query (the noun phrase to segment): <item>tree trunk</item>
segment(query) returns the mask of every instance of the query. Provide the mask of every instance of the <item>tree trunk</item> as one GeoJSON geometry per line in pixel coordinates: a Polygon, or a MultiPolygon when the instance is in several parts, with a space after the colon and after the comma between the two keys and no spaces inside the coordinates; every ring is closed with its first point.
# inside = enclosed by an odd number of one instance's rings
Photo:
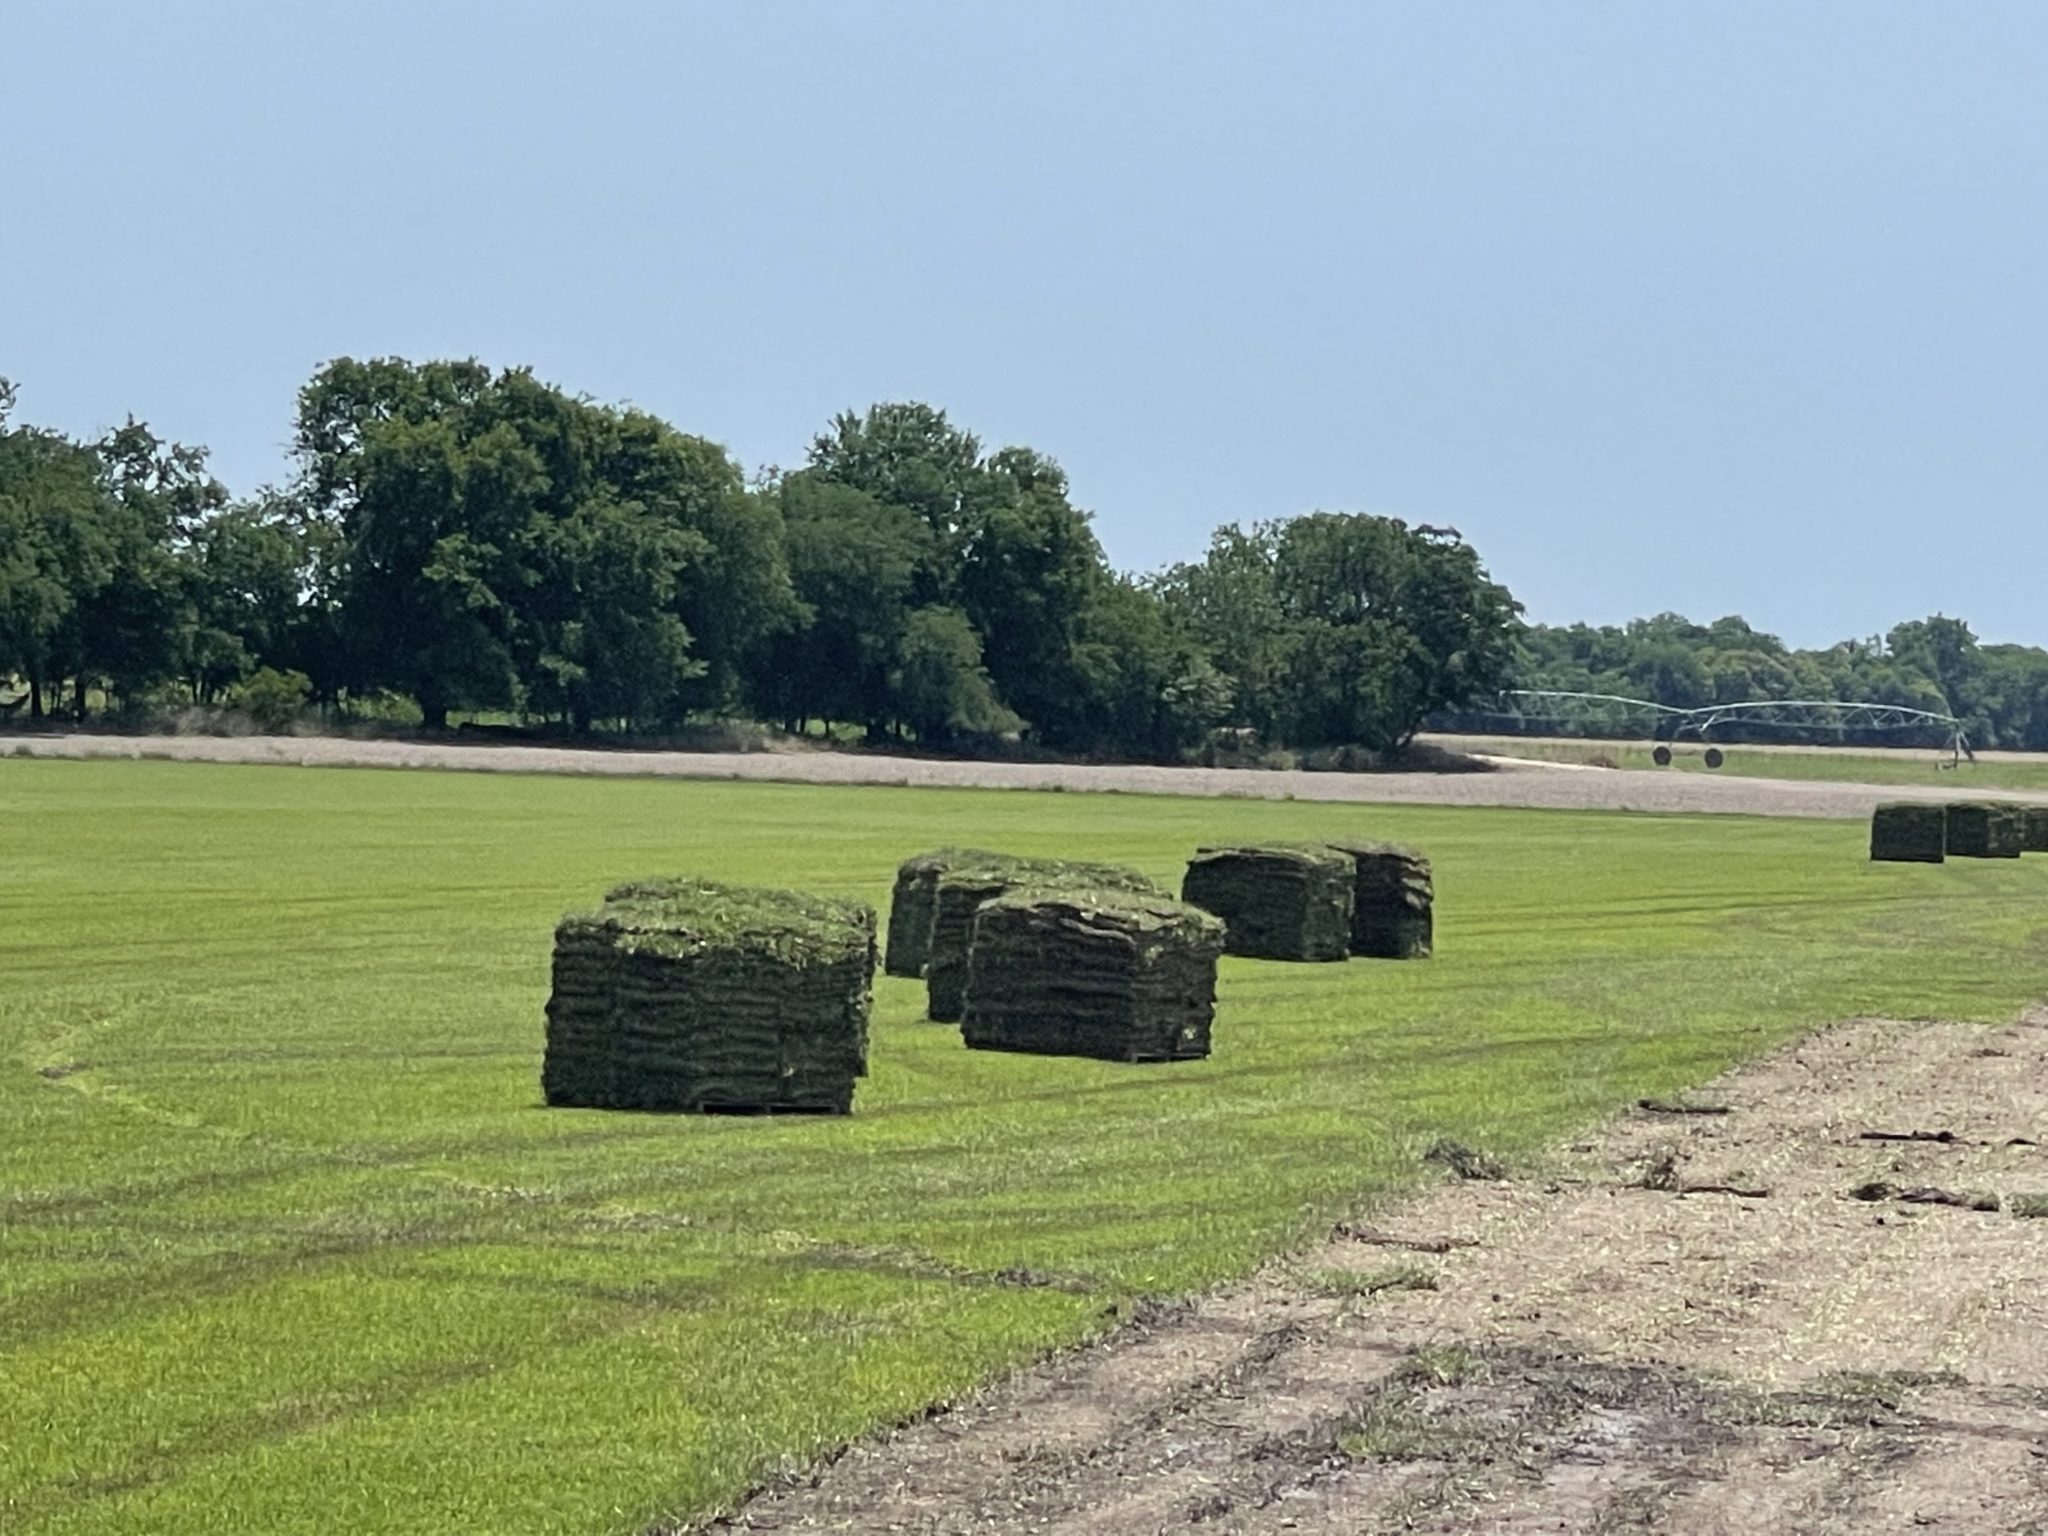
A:
{"type": "Polygon", "coordinates": [[[422,725],[426,731],[441,732],[447,729],[448,706],[444,703],[432,702],[423,699],[419,701],[423,718],[422,725]]]}
{"type": "Polygon", "coordinates": [[[31,675],[29,680],[30,694],[30,716],[32,721],[42,721],[45,717],[41,679],[38,675],[31,675]]]}
{"type": "Polygon", "coordinates": [[[84,721],[87,713],[87,678],[81,674],[74,679],[74,716],[79,721],[84,721]]]}

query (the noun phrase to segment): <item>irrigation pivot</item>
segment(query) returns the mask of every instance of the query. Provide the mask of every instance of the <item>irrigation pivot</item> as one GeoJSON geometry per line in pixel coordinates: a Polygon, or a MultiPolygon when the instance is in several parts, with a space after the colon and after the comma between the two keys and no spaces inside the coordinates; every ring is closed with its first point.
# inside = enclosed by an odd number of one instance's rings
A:
{"type": "Polygon", "coordinates": [[[1694,740],[1704,745],[1703,760],[1708,769],[1721,767],[1726,755],[1712,741],[1777,741],[1813,745],[1835,745],[1901,736],[1935,737],[1954,763],[1974,758],[1962,722],[1949,714],[1900,705],[1861,701],[1815,700],[1756,700],[1683,708],[1614,695],[1554,690],[1511,690],[1501,694],[1496,719],[1521,724],[1539,722],[1566,734],[1621,739],[1640,736],[1653,741],[1652,759],[1661,767],[1672,762],[1674,744],[1694,740]]]}

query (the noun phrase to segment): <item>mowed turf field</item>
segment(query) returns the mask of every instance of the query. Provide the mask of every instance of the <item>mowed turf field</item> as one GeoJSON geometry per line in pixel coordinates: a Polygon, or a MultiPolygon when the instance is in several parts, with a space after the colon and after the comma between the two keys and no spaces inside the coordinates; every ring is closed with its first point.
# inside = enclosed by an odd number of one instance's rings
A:
{"type": "Polygon", "coordinates": [[[1870,866],[1862,824],[985,792],[0,760],[0,1211],[0,1528],[13,1532],[630,1532],[718,1507],[766,1473],[1112,1324],[1141,1298],[1207,1286],[1424,1176],[1418,1153],[1439,1133],[1517,1158],[1643,1094],[1670,1094],[1808,1025],[1861,1012],[2001,1017],[2048,990],[2048,861],[1870,866]],[[538,1078],[551,923],[619,878],[683,870],[882,900],[899,857],[941,842],[1130,862],[1167,879],[1201,840],[1346,835],[1413,840],[1436,860],[1439,958],[1422,964],[1225,962],[1212,1060],[1142,1068],[963,1051],[955,1029],[923,1023],[917,983],[878,982],[873,1069],[850,1119],[659,1118],[542,1109],[538,1078]]]}

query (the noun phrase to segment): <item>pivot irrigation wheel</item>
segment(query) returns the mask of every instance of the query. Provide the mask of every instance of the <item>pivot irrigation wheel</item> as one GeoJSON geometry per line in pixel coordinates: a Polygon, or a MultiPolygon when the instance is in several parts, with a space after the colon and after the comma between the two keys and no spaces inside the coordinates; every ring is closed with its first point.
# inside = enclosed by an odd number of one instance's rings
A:
{"type": "Polygon", "coordinates": [[[1709,769],[1718,769],[1725,761],[1725,756],[1719,748],[1708,747],[1703,755],[1704,765],[1709,769]]]}
{"type": "Polygon", "coordinates": [[[1652,760],[1659,767],[1669,766],[1672,760],[1672,753],[1669,746],[1659,743],[1652,751],[1652,760]]]}

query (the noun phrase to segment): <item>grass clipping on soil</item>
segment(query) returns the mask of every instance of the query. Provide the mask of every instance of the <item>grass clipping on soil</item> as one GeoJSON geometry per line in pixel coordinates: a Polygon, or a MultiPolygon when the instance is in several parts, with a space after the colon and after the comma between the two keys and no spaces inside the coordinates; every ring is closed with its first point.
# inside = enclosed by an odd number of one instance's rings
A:
{"type": "Polygon", "coordinates": [[[1081,888],[1049,889],[1026,886],[987,900],[975,911],[962,1033],[968,1047],[1136,1062],[1204,1057],[1210,1053],[1217,965],[1224,938],[1223,922],[1206,912],[1164,896],[1081,888]]]}
{"type": "Polygon", "coordinates": [[[1220,917],[1226,926],[1226,949],[1230,954],[1278,960],[1342,960],[1351,945],[1356,862],[1352,856],[1326,844],[1263,844],[1201,848],[1187,867],[1181,899],[1220,917]]]}
{"type": "Polygon", "coordinates": [[[974,918],[982,904],[1026,885],[1039,889],[1090,892],[1114,892],[1171,899],[1153,881],[1135,870],[1113,865],[991,854],[975,862],[943,868],[934,882],[926,970],[929,1018],[938,1022],[960,1023],[965,1008],[974,918]]]}
{"type": "Polygon", "coordinates": [[[679,879],[637,883],[612,890],[598,910],[564,916],[556,930],[543,1071],[543,1094],[550,1105],[673,1111],[850,1111],[855,1079],[866,1071],[868,1018],[875,960],[875,916],[868,906],[784,891],[679,879]]]}
{"type": "Polygon", "coordinates": [[[2022,827],[2019,807],[2009,803],[1994,801],[1951,802],[1945,809],[1945,851],[1950,857],[2018,858],[2022,851],[2022,827]]]}
{"type": "Polygon", "coordinates": [[[1427,958],[1433,950],[1433,875],[1429,860],[1413,848],[1379,842],[1334,842],[1328,845],[1353,859],[1355,867],[1350,952],[1358,956],[1401,959],[1427,958]]]}
{"type": "Polygon", "coordinates": [[[1870,858],[1874,861],[1942,863],[1947,845],[1946,808],[1938,803],[1916,802],[1892,802],[1877,806],[1871,815],[1870,858]]]}

